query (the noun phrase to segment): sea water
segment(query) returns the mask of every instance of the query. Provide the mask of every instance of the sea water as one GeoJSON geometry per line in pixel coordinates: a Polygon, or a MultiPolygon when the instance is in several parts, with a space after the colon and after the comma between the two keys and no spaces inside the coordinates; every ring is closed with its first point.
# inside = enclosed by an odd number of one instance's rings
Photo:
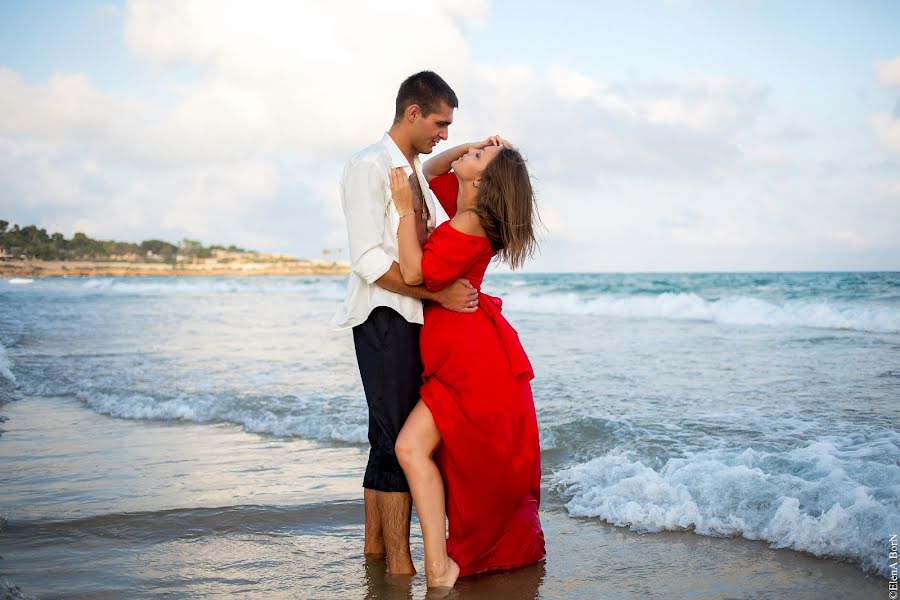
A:
{"type": "MultiPolygon", "coordinates": [[[[888,538],[900,531],[900,273],[727,273],[719,274],[566,274],[488,275],[483,290],[504,299],[503,311],[518,331],[535,369],[534,393],[541,435],[546,502],[573,517],[590,517],[642,532],[688,530],[704,536],[740,536],[783,548],[854,561],[865,571],[887,577],[888,538]]],[[[344,296],[345,279],[332,277],[189,278],[47,278],[26,286],[0,281],[0,394],[5,400],[52,396],[76,398],[86,410],[139,423],[153,421],[236,424],[255,435],[299,438],[328,447],[365,447],[366,408],[349,331],[331,332],[327,323],[344,296]]],[[[60,503],[48,517],[64,518],[76,508],[60,503]]]]}

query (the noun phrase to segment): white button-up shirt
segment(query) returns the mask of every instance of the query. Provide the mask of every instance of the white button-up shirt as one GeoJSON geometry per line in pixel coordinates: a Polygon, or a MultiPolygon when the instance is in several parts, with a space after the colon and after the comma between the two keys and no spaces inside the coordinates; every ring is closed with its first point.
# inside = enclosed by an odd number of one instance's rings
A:
{"type": "MultiPolygon", "coordinates": [[[[409,322],[423,324],[422,300],[388,291],[374,283],[389,270],[393,262],[399,262],[397,233],[399,225],[399,216],[391,195],[389,173],[392,168],[404,167],[407,174],[411,174],[409,163],[390,135],[386,133],[380,141],[365,148],[351,158],[344,169],[341,181],[341,200],[348,231],[351,267],[345,301],[331,320],[331,326],[336,329],[350,328],[364,322],[375,307],[384,306],[394,309],[409,322]]],[[[422,172],[421,164],[417,156],[414,160],[416,173],[429,214],[428,230],[434,229],[436,211],[430,190],[422,172]]]]}

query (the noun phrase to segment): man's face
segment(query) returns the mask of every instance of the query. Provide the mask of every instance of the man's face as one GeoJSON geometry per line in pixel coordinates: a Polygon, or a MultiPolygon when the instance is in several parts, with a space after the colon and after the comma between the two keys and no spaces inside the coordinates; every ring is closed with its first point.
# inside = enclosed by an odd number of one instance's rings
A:
{"type": "Polygon", "coordinates": [[[427,116],[418,115],[413,123],[413,143],[417,152],[421,154],[430,154],[439,141],[448,139],[448,129],[453,120],[454,109],[442,101],[438,109],[427,116]]]}

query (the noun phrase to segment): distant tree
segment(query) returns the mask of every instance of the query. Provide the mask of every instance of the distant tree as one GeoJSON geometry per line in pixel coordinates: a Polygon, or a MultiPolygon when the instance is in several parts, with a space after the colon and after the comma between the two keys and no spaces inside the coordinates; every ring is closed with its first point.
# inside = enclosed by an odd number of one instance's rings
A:
{"type": "Polygon", "coordinates": [[[179,248],[179,253],[185,257],[196,258],[207,258],[212,256],[212,253],[210,249],[203,246],[201,242],[185,238],[182,241],[179,248]]]}
{"type": "Polygon", "coordinates": [[[73,253],[77,256],[82,256],[86,254],[90,251],[92,240],[82,232],[75,232],[69,245],[73,253]]]}
{"type": "Polygon", "coordinates": [[[51,247],[53,254],[53,258],[56,260],[63,260],[67,258],[68,254],[68,244],[62,233],[56,232],[51,235],[50,247],[51,247]]]}
{"type": "Polygon", "coordinates": [[[178,247],[168,242],[162,240],[152,239],[143,241],[140,245],[141,254],[145,256],[149,253],[168,259],[174,257],[178,250],[178,247]]]}
{"type": "MultiPolygon", "coordinates": [[[[75,232],[71,240],[67,240],[62,233],[49,233],[44,229],[31,224],[21,228],[16,223],[11,226],[8,221],[0,220],[0,249],[14,256],[22,256],[47,260],[84,259],[106,258],[112,256],[135,255],[143,257],[153,256],[161,258],[167,262],[174,262],[176,255],[180,254],[188,258],[207,258],[212,256],[213,249],[226,249],[224,245],[214,245],[207,248],[197,240],[185,239],[177,246],[163,240],[153,239],[144,241],[139,244],[128,242],[109,240],[94,240],[82,232],[75,232]]],[[[236,252],[251,252],[230,244],[226,250],[236,252]]]]}

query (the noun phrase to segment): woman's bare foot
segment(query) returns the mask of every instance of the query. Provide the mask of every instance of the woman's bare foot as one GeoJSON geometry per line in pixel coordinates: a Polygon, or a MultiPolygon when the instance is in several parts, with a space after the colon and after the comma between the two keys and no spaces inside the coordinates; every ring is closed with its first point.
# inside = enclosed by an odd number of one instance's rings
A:
{"type": "Polygon", "coordinates": [[[452,559],[448,557],[438,565],[426,565],[426,578],[428,587],[453,587],[459,575],[460,569],[457,563],[452,559]]]}

